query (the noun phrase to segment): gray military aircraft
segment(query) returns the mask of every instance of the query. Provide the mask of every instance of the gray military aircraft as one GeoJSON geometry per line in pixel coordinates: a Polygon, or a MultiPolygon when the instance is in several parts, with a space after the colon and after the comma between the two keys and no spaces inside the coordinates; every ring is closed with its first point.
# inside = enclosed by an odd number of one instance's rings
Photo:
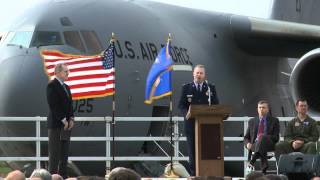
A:
{"type": "MultiPolygon", "coordinates": [[[[173,89],[174,115],[179,115],[177,108],[181,85],[192,80],[191,67],[196,64],[204,64],[207,69],[207,79],[215,84],[221,103],[232,106],[233,111],[232,116],[254,116],[256,112],[256,102],[261,99],[266,99],[270,102],[272,116],[294,116],[294,102],[297,97],[303,97],[308,100],[312,115],[319,115],[320,107],[320,86],[316,79],[317,70],[320,66],[319,56],[320,30],[319,26],[284,21],[260,19],[229,14],[190,9],[153,2],[140,0],[123,1],[119,0],[100,1],[96,0],[50,0],[38,4],[26,12],[1,33],[0,56],[0,116],[46,116],[48,111],[45,90],[48,80],[43,67],[40,51],[46,49],[54,49],[70,54],[79,54],[88,55],[97,54],[107,47],[112,32],[116,32],[116,105],[116,116],[138,117],[145,116],[168,116],[168,98],[161,99],[150,106],[143,103],[146,76],[159,50],[165,43],[168,33],[172,34],[172,47],[170,52],[177,68],[173,75],[173,89]]],[[[313,5],[320,5],[317,1],[282,1],[274,1],[273,18],[312,23],[318,23],[301,14],[311,14],[313,5]],[[282,8],[288,8],[284,12],[282,8]],[[308,5],[305,9],[304,4],[308,5]]],[[[111,116],[111,97],[74,101],[74,111],[78,117],[111,116]]],[[[162,135],[166,133],[166,124],[152,123],[117,123],[116,136],[162,135]]],[[[1,142],[0,156],[34,156],[35,146],[28,142],[8,143],[1,142]]],[[[103,156],[105,152],[105,145],[91,142],[72,142],[71,156],[103,156]]],[[[0,130],[1,136],[35,136],[32,123],[1,123],[0,130]]],[[[155,151],[146,143],[124,143],[118,142],[116,155],[137,155],[143,150],[146,154],[155,151]],[[130,152],[126,151],[130,146],[130,152]]],[[[74,131],[74,136],[104,136],[105,132],[100,123],[78,123],[74,131]]],[[[75,162],[84,174],[97,173],[102,175],[105,171],[104,163],[75,162]]],[[[242,155],[241,149],[242,142],[225,143],[226,155],[231,154],[242,155]]],[[[241,136],[243,129],[225,125],[225,136],[241,136]]],[[[226,175],[236,176],[243,171],[240,162],[235,168],[226,168],[226,175]]],[[[44,123],[41,136],[47,137],[44,123]]],[[[42,143],[44,150],[47,143],[42,143]]],[[[47,156],[45,150],[42,155],[47,156]]]]}

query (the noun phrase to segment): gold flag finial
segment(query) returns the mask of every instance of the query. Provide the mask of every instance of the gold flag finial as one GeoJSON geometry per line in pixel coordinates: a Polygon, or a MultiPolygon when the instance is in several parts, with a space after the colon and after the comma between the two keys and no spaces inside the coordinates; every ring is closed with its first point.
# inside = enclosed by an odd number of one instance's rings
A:
{"type": "Polygon", "coordinates": [[[170,34],[169,32],[167,42],[170,42],[172,40],[171,36],[171,32],[170,34]]]}
{"type": "Polygon", "coordinates": [[[112,36],[110,40],[110,44],[111,43],[115,42],[116,39],[115,34],[116,33],[112,32],[112,36]]]}

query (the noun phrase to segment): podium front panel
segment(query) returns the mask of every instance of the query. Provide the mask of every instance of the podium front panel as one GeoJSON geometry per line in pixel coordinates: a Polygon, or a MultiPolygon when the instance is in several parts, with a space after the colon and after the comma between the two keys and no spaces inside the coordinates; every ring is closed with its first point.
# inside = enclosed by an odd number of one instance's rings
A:
{"type": "Polygon", "coordinates": [[[193,105],[190,107],[191,117],[195,117],[195,142],[196,176],[224,176],[224,159],[223,124],[223,120],[231,113],[231,108],[227,106],[223,105],[214,105],[210,106],[204,105],[193,105]]]}
{"type": "Polygon", "coordinates": [[[220,132],[220,125],[218,124],[201,124],[201,141],[201,147],[205,147],[206,148],[201,148],[201,160],[220,160],[221,158],[221,151],[220,132]]]}

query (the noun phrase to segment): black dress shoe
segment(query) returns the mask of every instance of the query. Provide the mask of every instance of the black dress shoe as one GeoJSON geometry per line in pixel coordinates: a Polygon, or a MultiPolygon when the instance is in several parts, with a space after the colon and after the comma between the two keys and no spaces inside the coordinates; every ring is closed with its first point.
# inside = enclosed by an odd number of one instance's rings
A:
{"type": "Polygon", "coordinates": [[[255,169],[254,164],[253,165],[250,161],[248,164],[248,167],[253,170],[255,169]]]}
{"type": "Polygon", "coordinates": [[[268,162],[266,158],[262,158],[261,161],[261,165],[262,173],[265,174],[266,174],[266,171],[269,167],[268,162]]]}
{"type": "Polygon", "coordinates": [[[252,157],[251,156],[250,164],[253,165],[254,165],[256,161],[259,157],[258,153],[254,153],[252,157]]]}
{"type": "Polygon", "coordinates": [[[267,173],[266,171],[268,167],[264,168],[263,167],[262,172],[265,176],[267,173]]]}

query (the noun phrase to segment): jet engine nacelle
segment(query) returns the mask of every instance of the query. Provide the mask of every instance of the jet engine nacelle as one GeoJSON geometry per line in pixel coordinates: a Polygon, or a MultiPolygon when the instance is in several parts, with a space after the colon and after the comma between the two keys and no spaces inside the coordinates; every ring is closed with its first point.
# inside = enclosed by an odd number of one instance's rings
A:
{"type": "Polygon", "coordinates": [[[306,99],[309,105],[309,109],[311,114],[315,116],[320,116],[320,47],[309,52],[302,56],[296,64],[292,72],[290,79],[290,86],[292,94],[294,101],[300,98],[306,99]]]}

